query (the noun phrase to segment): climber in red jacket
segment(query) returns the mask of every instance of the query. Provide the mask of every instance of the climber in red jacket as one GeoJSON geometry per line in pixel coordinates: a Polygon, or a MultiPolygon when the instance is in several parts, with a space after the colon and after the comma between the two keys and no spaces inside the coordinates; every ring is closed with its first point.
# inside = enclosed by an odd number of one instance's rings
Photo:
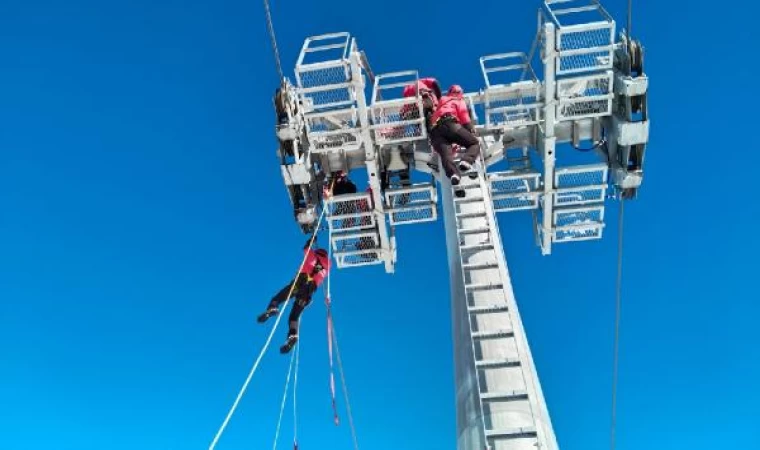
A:
{"type": "Polygon", "coordinates": [[[450,178],[452,185],[458,185],[460,180],[459,170],[464,171],[470,171],[475,163],[480,153],[480,143],[475,133],[475,129],[470,117],[469,110],[464,100],[462,88],[458,85],[452,85],[446,95],[442,97],[431,119],[432,124],[431,141],[435,150],[439,153],[446,176],[450,178]],[[458,144],[465,151],[455,160],[452,156],[452,144],[458,144]]]}
{"type": "MultiPolygon", "coordinates": [[[[437,79],[428,77],[419,79],[416,84],[410,84],[404,87],[402,95],[406,98],[415,97],[418,92],[422,100],[423,108],[423,115],[428,133],[430,130],[430,119],[435,110],[442,95],[437,79]]],[[[417,118],[416,108],[411,105],[405,105],[400,112],[401,118],[405,120],[411,120],[417,118]]]]}
{"type": "Polygon", "coordinates": [[[258,317],[258,323],[264,323],[272,316],[279,313],[278,306],[287,300],[289,294],[296,299],[292,307],[289,318],[289,329],[286,342],[280,349],[281,354],[290,352],[297,342],[298,338],[299,318],[304,309],[310,304],[312,296],[329,272],[330,268],[330,262],[328,254],[324,249],[319,248],[314,250],[310,248],[311,241],[307,241],[304,250],[306,254],[306,259],[298,276],[284,287],[272,298],[266,311],[258,317]]]}

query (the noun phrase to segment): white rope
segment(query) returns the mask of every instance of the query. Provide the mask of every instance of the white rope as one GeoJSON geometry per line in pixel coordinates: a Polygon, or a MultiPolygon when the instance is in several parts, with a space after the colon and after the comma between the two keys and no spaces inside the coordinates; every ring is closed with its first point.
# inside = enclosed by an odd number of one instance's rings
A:
{"type": "MultiPolygon", "coordinates": [[[[344,372],[338,344],[337,336],[335,330],[334,321],[334,317],[331,318],[332,328],[331,332],[333,341],[335,348],[335,352],[341,379],[342,389],[344,396],[351,433],[355,450],[359,449],[357,436],[353,420],[352,414],[344,372]]],[[[331,299],[331,270],[327,277],[327,287],[326,285],[328,299],[331,299]]],[[[330,229],[328,234],[330,243],[332,242],[332,229],[330,229]]],[[[332,247],[330,244],[329,248],[329,255],[332,261],[332,247]]],[[[332,307],[327,304],[328,309],[332,307]]]]}
{"type": "Polygon", "coordinates": [[[359,449],[356,431],[353,420],[352,414],[345,377],[336,334],[334,324],[334,318],[333,321],[333,328],[332,332],[335,345],[336,357],[340,374],[343,392],[346,404],[347,413],[352,437],[355,450],[359,449]]]}
{"type": "Polygon", "coordinates": [[[291,356],[284,390],[277,424],[273,446],[273,450],[276,450],[283,416],[289,388],[290,384],[291,374],[293,369],[295,358],[295,353],[291,355],[291,356]]]}
{"type": "MultiPolygon", "coordinates": [[[[290,292],[281,306],[280,312],[264,346],[261,351],[248,375],[231,408],[209,447],[209,450],[214,450],[220,438],[227,426],[239,403],[247,389],[250,382],[260,362],[267,350],[271,342],[273,336],[280,322],[282,315],[286,308],[293,293],[296,284],[295,281],[303,268],[308,257],[308,252],[305,252],[304,256],[292,283],[291,284],[290,292]]],[[[326,210],[326,208],[323,208],[311,237],[308,248],[311,248],[317,235],[326,210]]]]}
{"type": "MultiPolygon", "coordinates": [[[[267,350],[285,309],[284,307],[280,312],[274,325],[263,347],[236,398],[223,423],[216,434],[208,450],[214,450],[220,438],[227,426],[250,382],[260,362],[267,350]]],[[[283,304],[287,306],[287,301],[283,304]]]]}
{"type": "Polygon", "coordinates": [[[298,431],[297,408],[297,397],[298,379],[300,360],[300,352],[301,342],[296,346],[295,359],[295,370],[293,390],[293,436],[294,444],[298,443],[297,442],[298,431]]]}
{"type": "Polygon", "coordinates": [[[616,294],[616,306],[615,325],[614,348],[613,371],[612,395],[611,418],[611,425],[610,446],[611,450],[615,450],[616,428],[617,390],[618,380],[619,348],[622,299],[622,279],[623,257],[623,231],[624,207],[625,201],[621,199],[619,214],[618,245],[617,273],[616,294]]]}

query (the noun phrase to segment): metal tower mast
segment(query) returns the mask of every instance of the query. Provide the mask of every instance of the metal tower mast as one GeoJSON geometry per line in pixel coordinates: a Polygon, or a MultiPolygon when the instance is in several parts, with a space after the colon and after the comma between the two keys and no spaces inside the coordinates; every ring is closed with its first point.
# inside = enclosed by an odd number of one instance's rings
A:
{"type": "Polygon", "coordinates": [[[279,151],[283,176],[298,222],[305,231],[313,230],[324,184],[335,172],[366,168],[370,191],[332,197],[327,203],[332,249],[339,268],[381,264],[392,273],[396,259],[395,226],[437,220],[439,180],[450,270],[459,450],[558,449],[557,443],[512,288],[495,213],[531,210],[537,243],[543,254],[551,254],[553,244],[602,238],[606,199],[635,197],[642,180],[642,169],[649,128],[646,106],[648,80],[643,71],[643,49],[637,41],[615,40],[616,22],[596,0],[547,0],[539,11],[537,36],[530,52],[489,55],[479,59],[485,87],[466,96],[472,108],[483,150],[477,176],[461,180],[466,197],[455,196],[447,178],[438,174],[436,155],[428,144],[420,97],[402,97],[401,88],[418,80],[417,71],[406,71],[375,75],[351,35],[339,33],[306,38],[295,69],[296,84],[285,83],[277,98],[279,151]],[[541,58],[543,81],[535,73],[530,61],[541,58]],[[413,183],[410,175],[430,176],[430,181],[413,183]],[[577,164],[578,154],[594,160],[577,164]],[[367,84],[372,84],[371,101],[366,98],[367,84]],[[576,152],[586,142],[586,153],[576,152]],[[609,184],[618,195],[608,195],[609,184]],[[576,150],[559,146],[570,143],[576,150]]]}

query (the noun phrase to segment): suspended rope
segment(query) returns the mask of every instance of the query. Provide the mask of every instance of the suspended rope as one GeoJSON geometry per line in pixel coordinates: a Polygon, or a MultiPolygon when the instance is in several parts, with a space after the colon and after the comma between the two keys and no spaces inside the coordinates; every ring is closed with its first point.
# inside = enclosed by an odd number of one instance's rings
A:
{"type": "MultiPolygon", "coordinates": [[[[301,345],[300,344],[296,347],[295,356],[295,371],[293,391],[293,444],[294,450],[298,450],[298,425],[297,402],[297,397],[298,379],[300,359],[300,349],[301,345]]],[[[299,325],[299,334],[300,332],[300,323],[299,325]]]]}
{"type": "Polygon", "coordinates": [[[270,344],[275,331],[284,311],[284,307],[280,312],[274,325],[262,349],[248,375],[239,393],[227,415],[209,447],[209,450],[214,450],[220,438],[229,422],[245,392],[262,358],[270,344]]]}
{"type": "MultiPolygon", "coordinates": [[[[330,284],[330,276],[328,272],[325,300],[326,310],[328,351],[329,363],[329,382],[331,397],[331,401],[334,415],[333,419],[336,426],[339,426],[340,421],[337,409],[334,370],[333,343],[333,336],[332,329],[333,327],[331,309],[330,284]]],[[[332,247],[330,244],[329,249],[329,255],[331,261],[332,259],[332,247]]]]}
{"type": "Polygon", "coordinates": [[[332,336],[334,341],[336,357],[337,358],[338,368],[341,380],[342,388],[346,405],[346,410],[354,446],[355,450],[359,449],[357,437],[352,415],[352,413],[344,371],[339,349],[337,336],[334,327],[332,329],[332,336]]]}
{"type": "MultiPolygon", "coordinates": [[[[617,274],[616,285],[616,299],[614,337],[612,388],[611,412],[610,449],[615,450],[616,446],[617,399],[617,395],[619,364],[619,354],[620,330],[622,307],[622,286],[623,264],[624,224],[624,213],[625,199],[621,197],[620,202],[618,222],[617,274]]],[[[628,0],[627,5],[627,27],[626,31],[627,35],[628,46],[630,49],[631,43],[633,0],[628,0]]],[[[633,55],[628,55],[631,59],[633,55]]]]}
{"type": "Polygon", "coordinates": [[[283,81],[285,79],[281,64],[281,61],[278,49],[271,13],[269,2],[269,0],[264,0],[264,4],[268,30],[272,47],[275,58],[276,68],[278,72],[280,80],[283,81]]]}
{"type": "Polygon", "coordinates": [[[622,296],[622,277],[623,255],[624,208],[625,200],[621,199],[620,204],[619,214],[617,272],[616,293],[615,333],[614,338],[613,372],[612,391],[611,432],[610,450],[615,450],[617,390],[618,378],[619,352],[620,324],[621,318],[622,296]]]}
{"type": "Polygon", "coordinates": [[[332,322],[329,301],[328,297],[327,302],[328,313],[327,311],[327,327],[328,349],[330,373],[329,376],[330,377],[329,381],[331,397],[331,402],[334,415],[333,419],[336,426],[339,426],[340,421],[337,409],[334,371],[333,345],[332,322]]]}
{"type": "Polygon", "coordinates": [[[284,390],[276,428],[274,440],[273,445],[273,450],[276,450],[283,416],[288,392],[290,385],[291,376],[296,358],[296,351],[291,356],[284,390]]]}
{"type": "MultiPolygon", "coordinates": [[[[330,363],[330,386],[335,426],[339,425],[339,417],[337,412],[335,388],[333,361],[333,346],[334,346],[338,364],[338,368],[341,379],[342,388],[348,417],[349,425],[355,450],[359,449],[358,442],[351,409],[345,377],[336,334],[331,309],[331,277],[329,271],[326,282],[326,296],[325,301],[327,312],[327,326],[328,348],[330,363]]],[[[332,242],[332,228],[329,231],[329,241],[332,242]]],[[[332,259],[332,244],[329,247],[329,255],[332,259]]],[[[330,191],[332,194],[332,185],[330,191]]]]}
{"type": "MultiPolygon", "coordinates": [[[[291,296],[292,296],[296,283],[292,283],[286,300],[282,307],[262,349],[250,371],[233,404],[222,424],[209,447],[209,450],[214,450],[220,438],[227,426],[239,403],[247,389],[249,384],[270,344],[274,334],[279,324],[291,296]]],[[[308,248],[311,248],[317,235],[326,210],[323,206],[316,226],[310,239],[308,248]]],[[[308,257],[308,253],[305,253],[294,279],[298,276],[303,268],[308,257]]]]}

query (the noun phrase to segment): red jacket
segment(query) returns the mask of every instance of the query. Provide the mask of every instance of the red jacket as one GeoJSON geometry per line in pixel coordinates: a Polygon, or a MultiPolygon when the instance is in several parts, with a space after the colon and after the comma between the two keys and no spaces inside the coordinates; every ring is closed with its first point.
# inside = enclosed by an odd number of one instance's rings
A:
{"type": "Polygon", "coordinates": [[[307,256],[301,272],[311,277],[316,286],[320,285],[329,272],[331,263],[327,254],[324,250],[313,250],[308,248],[304,250],[307,256]],[[314,270],[318,262],[323,267],[318,272],[314,270]]]}
{"type": "MultiPolygon", "coordinates": [[[[427,111],[424,115],[432,114],[438,104],[440,92],[436,78],[421,78],[416,85],[412,84],[406,85],[403,91],[403,97],[414,97],[419,91],[423,101],[423,110],[427,111]]],[[[403,120],[411,120],[417,118],[416,107],[410,104],[406,104],[401,108],[400,115],[403,120]]]]}
{"type": "Polygon", "coordinates": [[[422,93],[428,92],[432,94],[436,101],[440,95],[440,90],[437,79],[428,77],[430,78],[425,78],[419,79],[416,85],[412,84],[405,86],[403,93],[403,97],[410,97],[415,95],[418,89],[422,93]]]}
{"type": "Polygon", "coordinates": [[[432,124],[435,124],[442,117],[446,115],[452,115],[462,126],[469,124],[471,120],[468,107],[464,100],[461,96],[451,96],[447,95],[442,97],[431,119],[432,124]]]}

